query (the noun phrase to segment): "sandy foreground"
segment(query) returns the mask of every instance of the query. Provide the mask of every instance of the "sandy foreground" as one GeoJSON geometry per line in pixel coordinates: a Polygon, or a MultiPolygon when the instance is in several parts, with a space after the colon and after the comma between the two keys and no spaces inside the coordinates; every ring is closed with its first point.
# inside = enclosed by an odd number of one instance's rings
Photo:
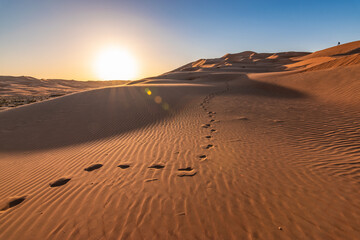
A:
{"type": "Polygon", "coordinates": [[[128,85],[97,89],[69,95],[0,112],[0,239],[359,239],[360,233],[360,49],[360,42],[353,42],[310,54],[293,52],[272,54],[259,54],[252,52],[229,54],[217,59],[199,60],[157,77],[136,81],[128,85]]]}

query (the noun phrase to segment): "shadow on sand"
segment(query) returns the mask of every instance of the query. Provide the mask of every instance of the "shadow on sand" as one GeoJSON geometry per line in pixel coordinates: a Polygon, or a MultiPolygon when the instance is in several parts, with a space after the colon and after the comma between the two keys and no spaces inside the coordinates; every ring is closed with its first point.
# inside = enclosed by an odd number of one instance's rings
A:
{"type": "MultiPolygon", "coordinates": [[[[105,88],[69,95],[49,101],[42,102],[7,111],[0,112],[0,152],[9,152],[25,151],[57,148],[90,142],[114,136],[118,136],[149,125],[154,124],[174,115],[179,111],[189,102],[196,104],[198,100],[210,93],[226,89],[226,82],[232,80],[231,91],[223,91],[223,94],[255,95],[261,97],[292,98],[303,98],[307,96],[298,91],[269,83],[259,82],[248,79],[245,74],[234,80],[235,75],[227,75],[216,74],[216,76],[209,76],[208,82],[202,81],[192,85],[188,84],[146,85],[139,85],[105,88]],[[162,100],[155,100],[158,95],[162,100]]],[[[187,83],[195,81],[183,80],[187,83]]]]}

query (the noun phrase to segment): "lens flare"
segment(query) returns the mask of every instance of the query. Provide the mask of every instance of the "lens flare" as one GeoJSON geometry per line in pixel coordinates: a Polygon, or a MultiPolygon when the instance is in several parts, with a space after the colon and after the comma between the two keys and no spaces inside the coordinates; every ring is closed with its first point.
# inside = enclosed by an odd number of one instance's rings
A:
{"type": "Polygon", "coordinates": [[[160,104],[162,102],[162,98],[160,96],[156,96],[154,99],[154,101],[158,104],[160,104]]]}
{"type": "Polygon", "coordinates": [[[150,96],[152,94],[151,90],[147,88],[146,87],[145,92],[150,96]]]}

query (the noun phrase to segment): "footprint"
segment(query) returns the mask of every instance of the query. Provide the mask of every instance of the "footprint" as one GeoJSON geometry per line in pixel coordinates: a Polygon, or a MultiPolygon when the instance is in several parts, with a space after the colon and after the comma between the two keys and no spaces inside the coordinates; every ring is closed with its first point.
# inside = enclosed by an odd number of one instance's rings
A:
{"type": "Polygon", "coordinates": [[[241,116],[243,117],[238,117],[237,120],[248,120],[248,118],[246,117],[241,116]]]}
{"type": "Polygon", "coordinates": [[[194,169],[190,167],[185,167],[187,168],[179,168],[178,171],[190,171],[194,169]]]}
{"type": "Polygon", "coordinates": [[[208,139],[212,138],[212,136],[205,136],[205,138],[209,138],[208,139]]]}
{"type": "Polygon", "coordinates": [[[186,172],[178,174],[179,177],[191,177],[196,175],[198,173],[194,170],[193,170],[189,172],[186,172]]]}
{"type": "Polygon", "coordinates": [[[51,188],[52,187],[56,187],[64,185],[72,179],[70,178],[61,178],[49,184],[51,188]]]}
{"type": "Polygon", "coordinates": [[[202,147],[204,149],[209,149],[213,147],[213,145],[211,144],[209,144],[202,147]]]}
{"type": "Polygon", "coordinates": [[[25,199],[25,197],[14,197],[9,199],[11,200],[1,209],[0,210],[0,211],[4,211],[8,209],[16,206],[23,202],[25,199]]]}
{"type": "Polygon", "coordinates": [[[204,128],[208,128],[212,125],[208,124],[203,124],[202,127],[204,128]]]}
{"type": "Polygon", "coordinates": [[[206,158],[206,155],[199,155],[199,158],[202,159],[206,158]]]}
{"type": "Polygon", "coordinates": [[[89,172],[100,168],[104,165],[101,164],[94,164],[90,166],[84,169],[84,170],[89,172]]]}
{"type": "Polygon", "coordinates": [[[274,123],[283,123],[285,121],[281,120],[273,120],[274,123]]]}
{"type": "Polygon", "coordinates": [[[152,165],[148,168],[161,169],[165,167],[166,166],[159,164],[155,164],[153,165],[152,165]]]}
{"type": "Polygon", "coordinates": [[[212,132],[216,132],[216,130],[214,129],[209,130],[212,132]]]}
{"type": "Polygon", "coordinates": [[[214,122],[216,120],[212,119],[211,118],[210,122],[214,122]]]}
{"type": "Polygon", "coordinates": [[[145,182],[150,182],[159,180],[156,178],[152,178],[150,179],[146,179],[145,182]]]}
{"type": "Polygon", "coordinates": [[[130,167],[130,165],[126,164],[121,164],[117,166],[121,168],[121,169],[125,169],[130,167]]]}

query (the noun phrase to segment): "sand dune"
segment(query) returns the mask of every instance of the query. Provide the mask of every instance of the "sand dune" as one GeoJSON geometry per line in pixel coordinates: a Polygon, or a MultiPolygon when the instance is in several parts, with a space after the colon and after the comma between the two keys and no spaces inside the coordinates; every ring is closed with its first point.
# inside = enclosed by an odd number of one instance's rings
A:
{"type": "Polygon", "coordinates": [[[291,64],[287,65],[289,70],[293,70],[297,67],[303,67],[302,71],[316,71],[320,70],[331,69],[348,66],[356,65],[360,64],[360,41],[358,41],[334,47],[320,51],[301,57],[293,58],[298,62],[291,64]]]}
{"type": "Polygon", "coordinates": [[[62,96],[68,94],[95,88],[125,84],[128,81],[78,81],[72,80],[50,79],[39,79],[31,77],[21,76],[23,77],[4,76],[0,76],[0,110],[4,110],[8,108],[31,103],[45,100],[51,98],[62,96]]]}
{"type": "Polygon", "coordinates": [[[339,57],[328,61],[323,63],[317,64],[317,65],[310,68],[307,68],[306,71],[310,71],[327,69],[331,69],[344,66],[348,66],[360,64],[360,54],[354,54],[354,55],[339,57]]]}
{"type": "Polygon", "coordinates": [[[310,54],[293,52],[260,54],[253,52],[226,55],[217,59],[199,60],[159,76],[132,82],[128,85],[97,89],[69,95],[0,112],[0,239],[357,239],[360,234],[359,101],[358,97],[360,66],[357,62],[359,41],[310,54]]]}
{"type": "Polygon", "coordinates": [[[299,60],[305,60],[311,58],[319,57],[334,56],[339,56],[350,55],[360,53],[360,41],[356,41],[352,42],[344,44],[337,46],[332,47],[322,50],[318,51],[313,53],[299,58],[299,60]]]}

